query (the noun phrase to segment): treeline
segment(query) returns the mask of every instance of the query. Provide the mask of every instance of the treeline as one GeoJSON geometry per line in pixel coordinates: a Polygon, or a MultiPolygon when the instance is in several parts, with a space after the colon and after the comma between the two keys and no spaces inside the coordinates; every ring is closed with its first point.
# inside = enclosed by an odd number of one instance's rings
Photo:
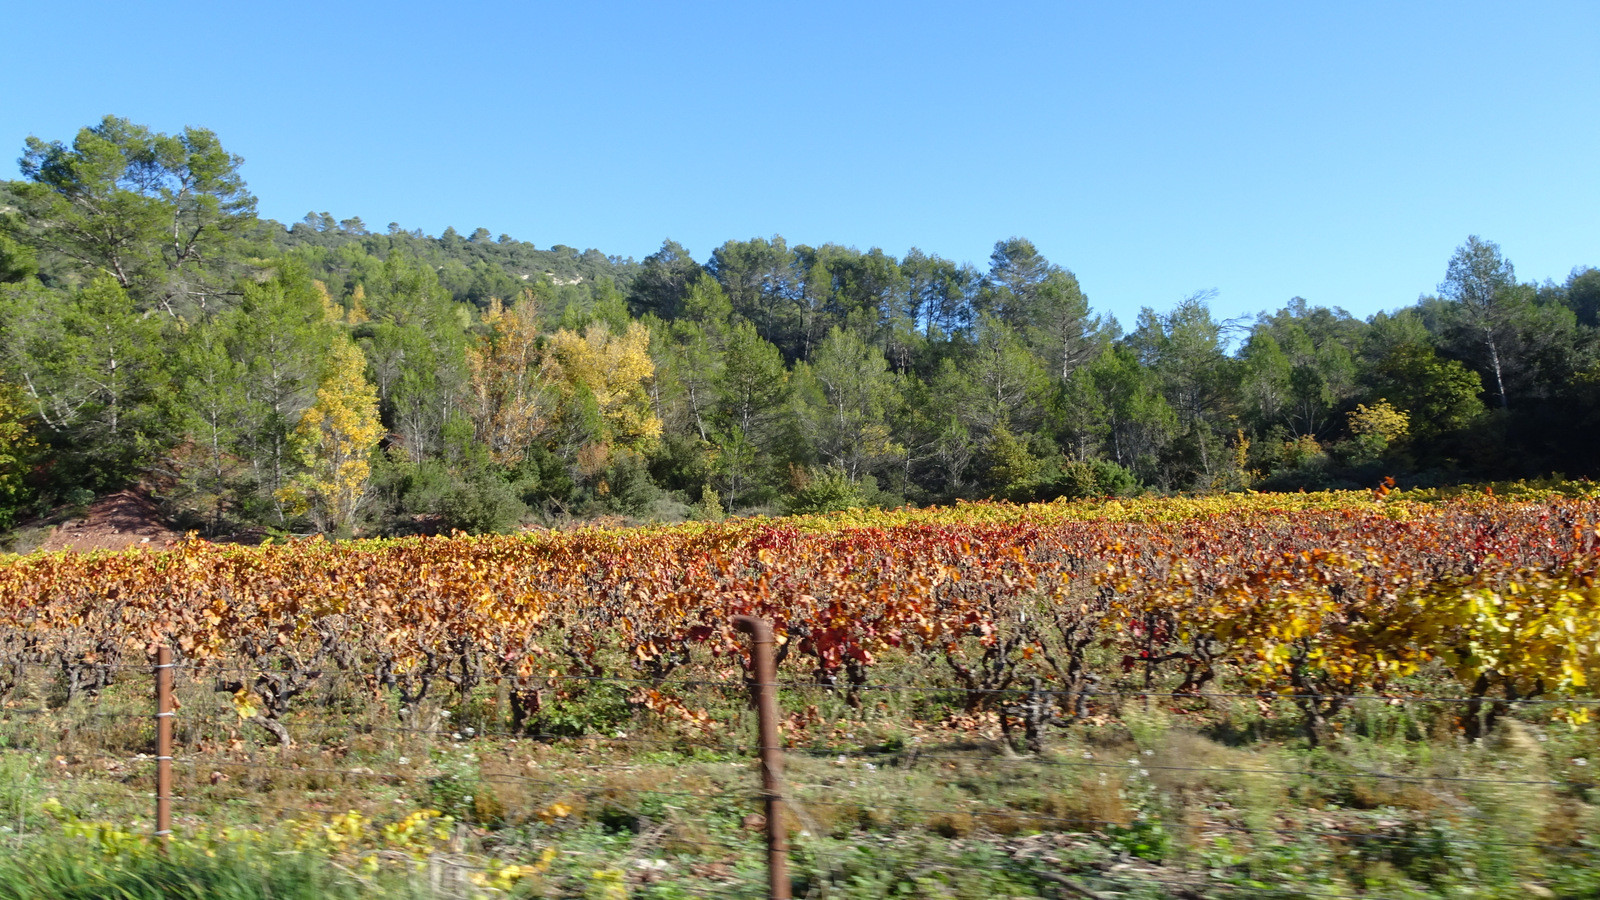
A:
{"type": "Polygon", "coordinates": [[[478,531],[602,514],[663,518],[993,497],[1032,499],[1167,490],[1364,486],[1391,474],[1417,484],[1544,475],[1593,476],[1600,467],[1600,270],[1578,267],[1565,284],[1523,284],[1495,244],[1471,236],[1443,266],[1438,295],[1366,320],[1298,299],[1251,322],[1219,322],[1199,294],[1162,313],[1147,307],[1130,328],[1093,312],[1077,278],[1020,237],[999,241],[984,270],[913,250],[903,257],[833,245],[791,247],[781,238],[726,242],[702,262],[671,240],[641,263],[558,245],[544,249],[484,230],[430,237],[392,223],[381,233],[322,212],[290,226],[258,218],[235,157],[203,128],[167,136],[111,116],[66,143],[27,139],[18,180],[0,186],[0,512],[7,521],[143,481],[192,527],[219,534],[247,527],[380,533],[457,528],[478,531]]]}

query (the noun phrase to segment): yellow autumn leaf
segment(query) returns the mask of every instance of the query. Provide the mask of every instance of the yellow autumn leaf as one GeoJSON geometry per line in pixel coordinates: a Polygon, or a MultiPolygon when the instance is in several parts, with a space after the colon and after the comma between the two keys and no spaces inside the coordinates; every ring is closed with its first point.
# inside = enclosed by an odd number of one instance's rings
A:
{"type": "Polygon", "coordinates": [[[234,708],[241,719],[251,719],[258,715],[260,711],[253,694],[248,688],[242,688],[231,695],[231,701],[234,708]]]}

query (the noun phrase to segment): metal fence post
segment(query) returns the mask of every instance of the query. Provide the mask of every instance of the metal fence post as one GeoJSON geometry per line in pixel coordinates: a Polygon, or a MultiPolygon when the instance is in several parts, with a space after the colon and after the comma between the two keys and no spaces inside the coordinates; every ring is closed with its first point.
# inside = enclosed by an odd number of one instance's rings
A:
{"type": "Polygon", "coordinates": [[[787,869],[787,840],[783,820],[781,785],[783,761],[778,726],[773,630],[767,621],[751,616],[735,616],[733,622],[735,629],[752,637],[753,694],[758,714],[759,746],[765,804],[770,895],[773,900],[791,900],[791,890],[787,869]]]}
{"type": "Polygon", "coordinates": [[[156,679],[156,725],[157,739],[156,772],[156,814],[154,834],[158,841],[158,846],[164,853],[172,832],[171,823],[173,737],[173,665],[171,648],[164,642],[157,648],[156,679]]]}

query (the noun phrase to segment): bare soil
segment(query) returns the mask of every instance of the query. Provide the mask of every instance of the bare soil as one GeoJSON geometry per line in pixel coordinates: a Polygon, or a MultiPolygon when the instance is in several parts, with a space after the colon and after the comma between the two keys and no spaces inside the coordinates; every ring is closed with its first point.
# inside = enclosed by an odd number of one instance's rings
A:
{"type": "Polygon", "coordinates": [[[183,536],[171,527],[154,502],[146,494],[134,489],[125,489],[98,499],[89,506],[84,516],[67,520],[51,529],[38,549],[44,551],[73,550],[81,551],[102,550],[120,550],[132,548],[165,549],[183,536]]]}

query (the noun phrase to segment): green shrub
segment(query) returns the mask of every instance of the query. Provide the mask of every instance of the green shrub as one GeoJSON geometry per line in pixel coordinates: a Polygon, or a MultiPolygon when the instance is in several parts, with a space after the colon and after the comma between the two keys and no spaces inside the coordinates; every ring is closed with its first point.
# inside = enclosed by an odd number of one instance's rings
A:
{"type": "Polygon", "coordinates": [[[835,467],[808,470],[802,484],[791,494],[787,505],[790,512],[799,515],[829,513],[867,505],[863,486],[851,481],[845,472],[835,467]]]}
{"type": "Polygon", "coordinates": [[[527,514],[528,510],[509,483],[492,472],[476,472],[463,481],[452,486],[441,498],[438,509],[446,527],[475,534],[508,532],[513,529],[527,514]]]}
{"type": "Polygon", "coordinates": [[[1079,499],[1110,496],[1115,497],[1130,496],[1141,491],[1141,485],[1133,472],[1113,462],[1105,460],[1071,461],[1064,466],[1061,474],[1052,485],[1058,496],[1070,499],[1079,499]]]}
{"type": "Polygon", "coordinates": [[[703,486],[700,501],[691,508],[690,517],[696,521],[717,522],[726,519],[726,514],[720,495],[708,482],[703,486]]]}
{"type": "Polygon", "coordinates": [[[528,719],[525,726],[531,733],[557,737],[578,737],[595,734],[609,734],[621,729],[631,721],[633,713],[622,686],[606,683],[595,683],[576,689],[565,697],[556,697],[545,702],[537,714],[528,719]]]}
{"type": "Polygon", "coordinates": [[[643,458],[631,452],[621,451],[615,455],[610,465],[603,474],[599,483],[605,490],[599,497],[606,511],[638,517],[646,515],[662,493],[651,479],[648,468],[643,458]]]}

